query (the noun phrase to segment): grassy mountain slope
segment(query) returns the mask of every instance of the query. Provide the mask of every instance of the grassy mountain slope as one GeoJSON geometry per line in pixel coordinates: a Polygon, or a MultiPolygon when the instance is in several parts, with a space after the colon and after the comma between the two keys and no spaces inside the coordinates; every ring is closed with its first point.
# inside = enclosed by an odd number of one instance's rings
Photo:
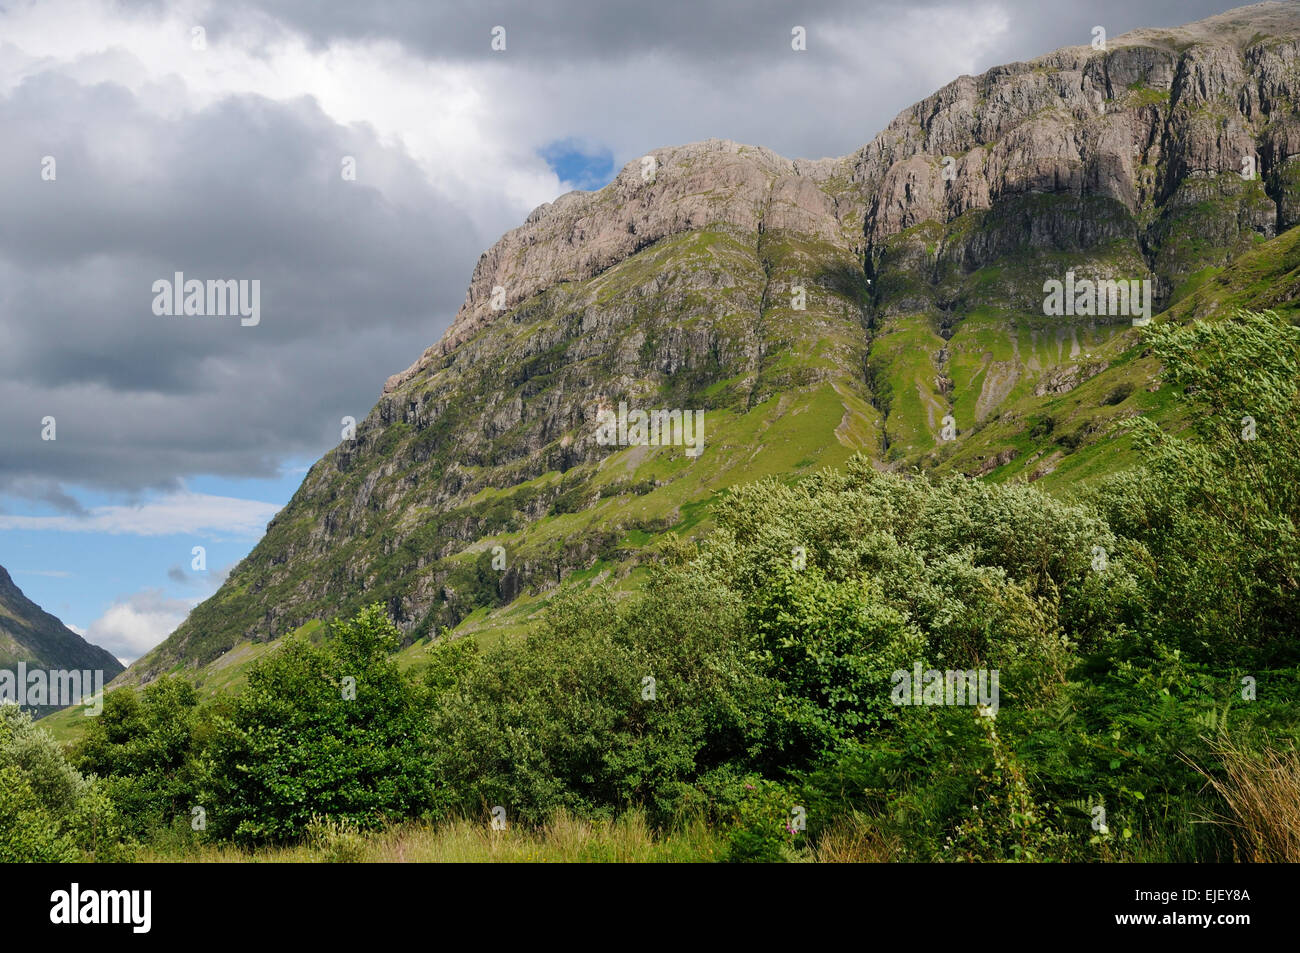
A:
{"type": "MultiPolygon", "coordinates": [[[[123,671],[124,666],[106,650],[89,643],[24,595],[4,568],[0,566],[0,669],[15,671],[18,663],[25,662],[29,669],[95,671],[102,671],[105,684],[123,671]]],[[[55,710],[47,706],[37,706],[38,712],[47,713],[55,710]]]]}

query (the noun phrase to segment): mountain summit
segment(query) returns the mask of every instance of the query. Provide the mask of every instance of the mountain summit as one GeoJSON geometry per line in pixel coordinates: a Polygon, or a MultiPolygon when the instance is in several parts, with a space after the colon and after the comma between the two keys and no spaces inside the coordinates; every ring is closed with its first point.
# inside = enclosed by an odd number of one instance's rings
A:
{"type": "Polygon", "coordinates": [[[480,257],[461,308],[441,340],[385,384],[379,401],[355,433],[314,465],[299,490],[221,589],[125,676],[139,682],[178,668],[234,669],[283,635],[380,600],[414,641],[453,627],[513,632],[544,594],[562,582],[608,578],[633,586],[640,553],[662,533],[693,533],[708,525],[708,502],[731,486],[773,473],[792,478],[862,451],[884,468],[920,466],[984,477],[1066,483],[1095,473],[1103,446],[1108,467],[1124,462],[1108,425],[1124,415],[1166,413],[1150,358],[1135,347],[1143,294],[1150,313],[1198,314],[1222,304],[1224,283],[1271,248],[1291,262],[1295,242],[1280,235],[1300,222],[1300,15],[1295,4],[1263,3],[1170,30],[1147,30],[962,77],[903,112],[861,150],[840,159],[789,160],[764,149],[718,140],[657,150],[627,165],[610,185],[596,192],[571,192],[539,208],[480,257]],[[634,431],[631,410],[659,423],[704,419],[700,452],[634,431]],[[1093,293],[1054,312],[1044,300],[1052,282],[1093,293]],[[628,420],[616,446],[597,435],[615,410],[628,420]]]}

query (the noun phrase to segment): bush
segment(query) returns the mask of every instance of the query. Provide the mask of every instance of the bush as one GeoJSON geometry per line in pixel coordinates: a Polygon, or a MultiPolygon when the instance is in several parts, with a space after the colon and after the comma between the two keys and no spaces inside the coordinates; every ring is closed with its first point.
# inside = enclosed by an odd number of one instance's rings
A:
{"type": "Polygon", "coordinates": [[[806,764],[852,735],[881,726],[895,714],[887,693],[892,671],[909,666],[924,644],[903,614],[884,604],[877,593],[861,583],[831,582],[815,569],[800,571],[782,569],[750,605],[747,622],[756,644],[754,650],[759,673],[780,684],[782,702],[773,716],[778,719],[762,760],[767,768],[806,764]]]}
{"type": "Polygon", "coordinates": [[[734,802],[733,815],[723,819],[730,827],[727,861],[734,863],[760,863],[783,862],[796,856],[796,851],[806,844],[806,810],[798,795],[786,787],[752,774],[744,781],[743,788],[734,802]]]}
{"type": "Polygon", "coordinates": [[[187,680],[165,676],[139,692],[128,686],[107,693],[102,714],[93,720],[77,752],[76,759],[80,770],[100,776],[105,791],[132,836],[144,838],[182,821],[187,829],[203,783],[205,766],[201,756],[205,732],[210,730],[199,709],[197,692],[187,680]]]}
{"type": "Polygon", "coordinates": [[[709,766],[743,754],[758,718],[746,717],[765,697],[763,680],[750,680],[740,638],[740,607],[732,595],[698,580],[668,573],[620,607],[604,592],[557,598],[538,632],[487,652],[468,674],[457,693],[447,693],[433,714],[434,762],[450,807],[483,816],[494,806],[506,807],[509,817],[537,823],[561,808],[585,815],[609,815],[613,810],[643,805],[658,823],[679,815],[692,803],[691,782],[709,766]]]}
{"type": "Polygon", "coordinates": [[[401,636],[378,604],[365,608],[352,620],[334,624],[333,637],[320,647],[298,637],[254,667],[229,719],[220,720],[213,751],[210,788],[206,801],[208,822],[215,833],[246,843],[280,842],[303,835],[315,816],[345,822],[364,830],[420,813],[430,802],[431,792],[425,753],[427,741],[420,696],[390,658],[401,636]]]}
{"type": "Polygon", "coordinates": [[[79,854],[73,841],[65,831],[61,819],[40,800],[27,777],[11,764],[0,767],[0,862],[62,862],[78,860],[79,854]]]}
{"type": "Polygon", "coordinates": [[[1146,341],[1164,364],[1164,383],[1178,393],[1192,427],[1175,436],[1143,417],[1128,422],[1146,464],[1140,471],[1113,478],[1092,499],[1116,530],[1144,546],[1151,558],[1149,602],[1154,609],[1152,623],[1163,639],[1200,658],[1257,665],[1294,664],[1300,657],[1294,634],[1300,622],[1300,486],[1295,479],[1300,452],[1300,331],[1274,314],[1242,312],[1223,322],[1151,326],[1146,341]]]}
{"type": "Polygon", "coordinates": [[[69,763],[58,743],[33,723],[29,714],[12,705],[0,705],[0,862],[47,862],[86,859],[120,859],[130,851],[112,805],[93,780],[82,776],[69,763]]]}

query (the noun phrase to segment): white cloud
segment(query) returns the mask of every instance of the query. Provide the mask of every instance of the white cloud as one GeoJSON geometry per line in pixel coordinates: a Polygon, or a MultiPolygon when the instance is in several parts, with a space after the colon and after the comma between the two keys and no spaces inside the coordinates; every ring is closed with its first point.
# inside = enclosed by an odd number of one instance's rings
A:
{"type": "MultiPolygon", "coordinates": [[[[0,71],[0,92],[7,92],[31,76],[55,71],[85,86],[110,82],[127,88],[159,116],[175,120],[234,95],[253,94],[283,103],[310,97],[339,125],[364,124],[374,129],[383,144],[397,144],[420,165],[435,188],[489,221],[493,234],[518,224],[519,216],[559,193],[559,178],[505,120],[505,111],[490,99],[483,67],[422,59],[391,40],[336,40],[320,48],[265,16],[249,16],[238,31],[208,34],[202,51],[191,46],[191,28],[208,21],[208,3],[175,1],[155,16],[124,16],[118,4],[58,1],[18,6],[3,12],[4,34],[15,62],[0,71]]],[[[384,191],[381,170],[369,169],[365,182],[384,191]]]]}
{"type": "Polygon", "coordinates": [[[82,633],[87,640],[108,650],[127,665],[165,639],[185,618],[196,603],[195,601],[168,598],[159,591],[151,589],[130,595],[115,602],[82,633]]]}
{"type": "Polygon", "coordinates": [[[232,563],[217,568],[204,577],[190,577],[204,590],[193,598],[170,598],[157,588],[147,588],[125,596],[119,596],[105,612],[85,629],[69,624],[69,628],[87,640],[112,652],[124,665],[128,665],[168,637],[184,620],[192,609],[218,590],[234,567],[232,563]]]}
{"type": "Polygon", "coordinates": [[[278,504],[229,497],[182,492],[137,505],[107,505],[93,508],[85,515],[18,516],[0,514],[0,530],[83,532],[153,536],[185,534],[221,541],[232,539],[258,539],[264,532],[265,526],[280,508],[278,504]]]}

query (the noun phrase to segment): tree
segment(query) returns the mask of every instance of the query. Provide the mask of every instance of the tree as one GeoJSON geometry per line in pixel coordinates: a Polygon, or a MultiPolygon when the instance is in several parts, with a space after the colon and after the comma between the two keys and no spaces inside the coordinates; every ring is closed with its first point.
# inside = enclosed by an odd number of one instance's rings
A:
{"type": "Polygon", "coordinates": [[[1175,390],[1187,424],[1184,430],[1163,429],[1146,417],[1129,423],[1146,465],[1141,473],[1113,479],[1098,496],[1116,530],[1144,543],[1154,558],[1153,624],[1165,637],[1196,653],[1245,663],[1293,661],[1300,657],[1294,637],[1300,613],[1300,483],[1295,479],[1300,465],[1300,331],[1275,314],[1242,311],[1221,322],[1153,326],[1146,341],[1163,363],[1162,382],[1175,390]]]}
{"type": "Polygon", "coordinates": [[[302,637],[292,639],[253,669],[230,718],[220,720],[214,750],[207,816],[214,832],[248,843],[277,842],[300,836],[316,815],[362,828],[375,829],[390,821],[420,813],[430,799],[421,690],[401,673],[391,656],[400,643],[400,633],[378,603],[333,626],[333,638],[318,646],[302,637]]]}

